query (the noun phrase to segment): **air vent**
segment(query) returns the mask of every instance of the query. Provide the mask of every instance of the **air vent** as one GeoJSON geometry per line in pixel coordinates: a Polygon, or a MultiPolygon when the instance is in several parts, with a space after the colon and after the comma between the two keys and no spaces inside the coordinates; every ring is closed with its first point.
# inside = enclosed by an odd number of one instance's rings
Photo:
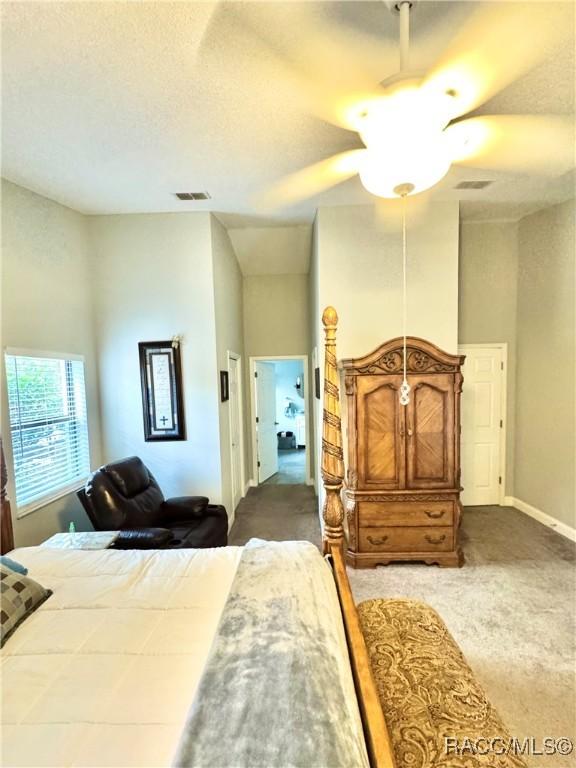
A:
{"type": "Polygon", "coordinates": [[[456,185],[455,189],[465,190],[468,189],[475,189],[473,190],[483,189],[492,184],[494,182],[491,180],[486,180],[482,181],[481,180],[477,181],[463,181],[456,185]]]}
{"type": "Polygon", "coordinates": [[[185,201],[193,201],[206,200],[211,198],[210,194],[206,192],[183,192],[174,194],[179,199],[185,201]]]}

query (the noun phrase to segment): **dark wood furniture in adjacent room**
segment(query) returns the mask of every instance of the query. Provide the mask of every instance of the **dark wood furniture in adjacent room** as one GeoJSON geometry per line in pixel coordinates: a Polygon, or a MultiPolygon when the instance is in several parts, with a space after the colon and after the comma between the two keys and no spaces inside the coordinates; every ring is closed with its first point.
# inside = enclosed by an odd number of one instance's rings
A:
{"type": "Polygon", "coordinates": [[[460,397],[462,386],[461,366],[465,357],[446,353],[431,343],[415,337],[407,337],[407,377],[411,388],[409,405],[401,406],[399,397],[403,374],[402,337],[389,341],[367,356],[342,361],[347,404],[348,469],[345,495],[349,532],[347,559],[354,567],[369,567],[396,561],[421,561],[447,566],[460,566],[464,560],[458,542],[458,529],[461,515],[460,492],[460,397]]]}

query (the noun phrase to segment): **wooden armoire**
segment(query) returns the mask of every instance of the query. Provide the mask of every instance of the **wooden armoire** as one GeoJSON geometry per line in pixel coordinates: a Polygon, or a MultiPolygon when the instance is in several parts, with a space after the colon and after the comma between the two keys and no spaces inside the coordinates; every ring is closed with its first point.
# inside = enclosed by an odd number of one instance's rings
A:
{"type": "Polygon", "coordinates": [[[415,337],[407,337],[407,378],[411,388],[409,405],[400,404],[400,388],[403,378],[403,338],[392,339],[364,358],[342,360],[346,398],[348,470],[345,497],[348,527],[348,562],[355,567],[370,567],[395,561],[422,561],[447,566],[461,566],[464,560],[458,542],[458,531],[461,515],[460,490],[460,397],[462,386],[461,367],[465,357],[448,354],[429,342],[415,337]]]}

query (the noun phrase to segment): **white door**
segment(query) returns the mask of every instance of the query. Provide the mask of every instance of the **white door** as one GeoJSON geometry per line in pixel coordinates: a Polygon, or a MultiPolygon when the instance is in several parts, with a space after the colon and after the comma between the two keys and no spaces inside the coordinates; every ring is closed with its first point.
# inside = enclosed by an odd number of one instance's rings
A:
{"type": "Polygon", "coordinates": [[[239,360],[230,356],[229,361],[229,390],[230,422],[231,462],[231,476],[233,507],[236,508],[242,497],[243,484],[242,469],[242,461],[241,454],[242,448],[241,437],[242,425],[240,390],[239,360]]]}
{"type": "Polygon", "coordinates": [[[497,347],[472,345],[461,347],[459,351],[467,356],[462,371],[464,378],[461,406],[461,461],[462,471],[461,482],[463,489],[461,497],[462,503],[466,506],[499,504],[501,499],[501,480],[500,476],[502,431],[504,426],[502,420],[501,407],[504,376],[502,369],[502,349],[497,347]]]}
{"type": "Polygon", "coordinates": [[[273,363],[257,361],[255,365],[255,384],[257,449],[258,471],[258,480],[260,484],[278,471],[278,459],[277,448],[278,444],[276,428],[276,396],[275,367],[273,363]]]}

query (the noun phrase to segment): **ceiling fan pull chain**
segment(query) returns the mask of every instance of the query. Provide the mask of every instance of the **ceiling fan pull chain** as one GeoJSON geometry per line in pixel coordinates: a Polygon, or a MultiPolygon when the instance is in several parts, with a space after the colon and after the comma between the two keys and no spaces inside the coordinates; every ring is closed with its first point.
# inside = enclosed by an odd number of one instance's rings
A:
{"type": "Polygon", "coordinates": [[[407,318],[407,250],[406,217],[407,195],[406,193],[402,195],[402,249],[403,271],[403,381],[400,390],[400,402],[403,406],[407,406],[410,400],[409,395],[411,388],[407,381],[407,345],[406,340],[407,318]]]}

